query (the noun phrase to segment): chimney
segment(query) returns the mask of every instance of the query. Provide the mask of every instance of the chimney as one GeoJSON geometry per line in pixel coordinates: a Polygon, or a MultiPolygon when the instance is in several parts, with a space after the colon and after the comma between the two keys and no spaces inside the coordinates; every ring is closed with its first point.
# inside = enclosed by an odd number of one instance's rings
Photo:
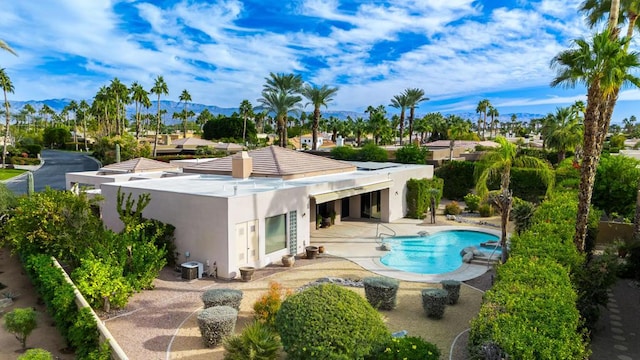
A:
{"type": "Polygon", "coordinates": [[[253,166],[252,162],[252,158],[249,156],[247,151],[243,151],[238,153],[232,157],[232,176],[235,178],[245,179],[251,176],[253,166]]]}

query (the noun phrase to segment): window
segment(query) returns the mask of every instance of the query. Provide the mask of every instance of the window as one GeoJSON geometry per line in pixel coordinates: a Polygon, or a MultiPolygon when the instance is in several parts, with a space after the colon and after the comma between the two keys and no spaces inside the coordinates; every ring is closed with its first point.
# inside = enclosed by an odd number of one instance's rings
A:
{"type": "Polygon", "coordinates": [[[273,217],[265,218],[265,223],[266,239],[265,250],[266,254],[272,253],[272,252],[284,249],[286,248],[286,218],[285,214],[284,214],[273,217]]]}

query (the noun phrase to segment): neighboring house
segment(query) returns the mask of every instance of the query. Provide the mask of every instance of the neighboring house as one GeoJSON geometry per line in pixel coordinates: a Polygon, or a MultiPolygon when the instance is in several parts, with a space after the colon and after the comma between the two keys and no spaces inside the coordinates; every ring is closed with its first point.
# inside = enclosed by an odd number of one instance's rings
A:
{"type": "MultiPolygon", "coordinates": [[[[309,149],[312,149],[313,140],[311,135],[301,136],[301,146],[305,146],[309,149]]],[[[317,148],[319,148],[324,144],[324,140],[322,136],[318,135],[317,140],[317,148]]]]}
{"type": "Polygon", "coordinates": [[[455,160],[472,160],[476,158],[471,155],[474,153],[477,146],[496,148],[499,144],[492,141],[481,141],[459,140],[454,140],[453,152],[451,149],[451,140],[436,140],[423,145],[430,151],[429,159],[435,161],[449,160],[451,156],[455,160]]]}
{"type": "Polygon", "coordinates": [[[335,214],[335,225],[346,219],[373,219],[383,222],[390,222],[404,217],[407,210],[407,180],[414,178],[433,178],[433,167],[428,165],[413,165],[390,163],[352,163],[339,161],[278,147],[273,146],[189,166],[184,164],[182,176],[101,183],[102,216],[106,226],[116,231],[123,228],[116,209],[118,190],[135,196],[146,193],[150,194],[150,202],[142,215],[174,225],[179,263],[188,259],[183,254],[190,253],[188,260],[217,266],[217,275],[223,278],[235,278],[241,266],[263,267],[280,259],[282,255],[303,253],[310,240],[310,232],[316,228],[316,216],[335,214]]]}

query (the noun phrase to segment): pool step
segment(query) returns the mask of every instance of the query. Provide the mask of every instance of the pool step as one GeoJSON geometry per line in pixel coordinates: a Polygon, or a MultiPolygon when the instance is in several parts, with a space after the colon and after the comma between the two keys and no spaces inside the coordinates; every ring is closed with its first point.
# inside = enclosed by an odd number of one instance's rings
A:
{"type": "Polygon", "coordinates": [[[496,264],[500,262],[501,258],[499,256],[497,257],[495,256],[490,259],[485,257],[475,257],[471,260],[471,264],[483,265],[492,264],[496,264]]]}

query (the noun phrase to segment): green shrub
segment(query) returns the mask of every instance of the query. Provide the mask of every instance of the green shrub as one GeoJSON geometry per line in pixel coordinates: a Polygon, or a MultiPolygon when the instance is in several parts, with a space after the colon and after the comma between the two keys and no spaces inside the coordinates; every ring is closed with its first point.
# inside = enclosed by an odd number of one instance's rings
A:
{"type": "Polygon", "coordinates": [[[443,195],[444,198],[454,200],[462,200],[465,195],[469,193],[469,191],[475,187],[474,176],[474,171],[475,167],[474,163],[466,161],[451,161],[435,169],[434,175],[444,180],[443,195]]]}
{"type": "Polygon", "coordinates": [[[396,162],[400,163],[411,164],[426,164],[426,158],[428,151],[426,147],[422,147],[414,144],[408,144],[397,150],[395,154],[396,162]]]}
{"type": "Polygon", "coordinates": [[[441,282],[442,288],[447,291],[448,295],[448,304],[452,305],[457,303],[460,295],[460,291],[461,283],[460,281],[452,280],[444,280],[442,281],[441,282]]]}
{"type": "Polygon", "coordinates": [[[218,288],[220,289],[211,289],[206,291],[202,294],[201,298],[204,304],[204,309],[216,306],[228,306],[233,308],[237,311],[239,311],[241,302],[244,293],[240,290],[234,289],[218,288]]]}
{"type": "Polygon", "coordinates": [[[338,147],[334,147],[331,151],[331,155],[333,159],[340,160],[355,160],[357,151],[353,148],[348,146],[342,146],[338,147]]]}
{"type": "Polygon", "coordinates": [[[4,316],[4,327],[8,332],[12,333],[21,344],[22,348],[26,350],[26,341],[29,336],[37,326],[36,312],[31,308],[16,308],[4,316]]]}
{"type": "Polygon", "coordinates": [[[91,359],[91,354],[100,348],[99,339],[99,333],[97,324],[89,308],[83,308],[79,310],[78,315],[75,320],[69,331],[69,341],[71,345],[75,350],[76,356],[79,359],[91,359]]]}
{"type": "Polygon", "coordinates": [[[464,201],[466,205],[466,210],[467,210],[472,213],[478,210],[478,209],[480,205],[481,199],[478,195],[471,193],[468,194],[464,196],[464,201]]]}
{"type": "Polygon", "coordinates": [[[396,296],[399,285],[399,281],[398,280],[386,277],[368,277],[363,279],[366,299],[374,308],[384,310],[393,310],[396,306],[396,296]]]}
{"type": "Polygon", "coordinates": [[[383,148],[372,143],[367,143],[357,152],[356,159],[359,161],[363,161],[368,162],[366,161],[377,162],[384,162],[388,161],[388,155],[387,151],[383,148]]]}
{"type": "Polygon", "coordinates": [[[435,189],[434,193],[437,207],[442,196],[443,180],[435,177],[432,179],[409,179],[407,182],[407,193],[406,197],[407,203],[407,217],[417,219],[422,219],[428,211],[430,207],[430,189],[435,189]]]}
{"type": "Polygon", "coordinates": [[[511,216],[514,222],[516,233],[520,234],[531,227],[534,213],[535,209],[535,205],[533,203],[525,201],[518,202],[514,201],[511,212],[511,216]]]}
{"type": "Polygon", "coordinates": [[[215,347],[221,344],[224,338],[233,334],[237,320],[238,312],[236,309],[228,306],[215,306],[204,309],[197,315],[197,321],[204,344],[207,347],[215,347]]]}
{"type": "Polygon", "coordinates": [[[445,215],[457,215],[461,214],[462,210],[458,203],[455,201],[453,201],[451,202],[445,206],[445,212],[444,210],[445,215]]]}
{"type": "Polygon", "coordinates": [[[18,360],[53,360],[53,357],[51,353],[43,349],[35,348],[37,349],[31,349],[27,350],[24,354],[18,357],[18,360]]]}
{"type": "Polygon", "coordinates": [[[275,360],[279,358],[278,352],[281,346],[279,338],[272,328],[260,322],[257,321],[244,328],[242,334],[228,337],[224,340],[223,344],[225,351],[224,360],[275,360]]]}
{"type": "Polygon", "coordinates": [[[425,311],[427,316],[433,318],[437,319],[441,319],[444,315],[446,305],[449,300],[447,291],[442,289],[424,289],[421,291],[422,299],[422,306],[425,311]]]}
{"type": "Polygon", "coordinates": [[[440,350],[434,344],[430,343],[419,337],[405,336],[407,337],[392,338],[386,343],[382,350],[368,357],[367,360],[405,360],[409,359],[432,360],[436,360],[440,359],[440,350]]]}
{"type": "Polygon", "coordinates": [[[109,312],[111,305],[115,308],[123,308],[127,303],[129,298],[133,292],[132,288],[123,276],[123,269],[118,265],[113,263],[112,259],[100,259],[89,257],[81,260],[81,266],[73,271],[71,275],[74,282],[85,298],[93,308],[103,309],[109,312]]]}
{"type": "Polygon", "coordinates": [[[276,327],[281,337],[284,349],[287,353],[289,359],[359,359],[381,348],[388,339],[390,335],[380,315],[365,299],[354,292],[334,284],[322,284],[308,288],[301,292],[290,296],[283,303],[276,316],[276,327]]]}
{"type": "Polygon", "coordinates": [[[478,207],[478,211],[481,217],[490,217],[494,215],[494,210],[492,205],[488,204],[483,204],[478,207]]]}

